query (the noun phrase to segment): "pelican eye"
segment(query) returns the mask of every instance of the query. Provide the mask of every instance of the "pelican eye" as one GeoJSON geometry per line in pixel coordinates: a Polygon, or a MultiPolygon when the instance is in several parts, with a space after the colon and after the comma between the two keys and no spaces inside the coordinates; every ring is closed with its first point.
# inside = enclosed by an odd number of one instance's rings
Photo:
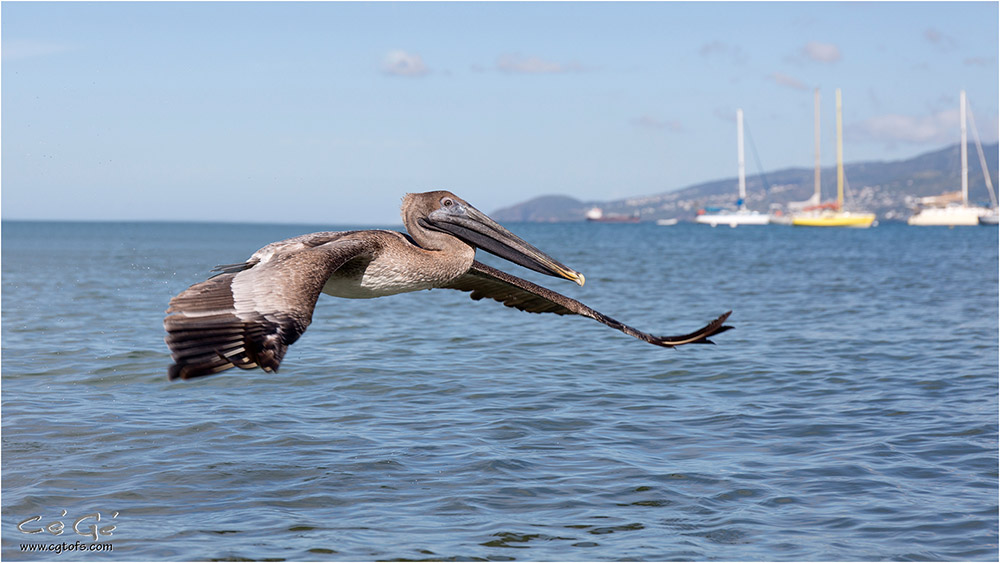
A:
{"type": "Polygon", "coordinates": [[[450,198],[443,198],[441,202],[444,207],[451,207],[453,206],[455,202],[450,198]]]}

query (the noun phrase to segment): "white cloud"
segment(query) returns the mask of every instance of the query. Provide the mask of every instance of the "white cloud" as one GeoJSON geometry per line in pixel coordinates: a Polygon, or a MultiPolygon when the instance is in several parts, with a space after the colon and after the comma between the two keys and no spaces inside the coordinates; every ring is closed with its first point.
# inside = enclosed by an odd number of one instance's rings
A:
{"type": "Polygon", "coordinates": [[[30,40],[5,40],[0,49],[0,53],[2,53],[2,60],[7,61],[19,60],[40,57],[64,52],[73,50],[73,48],[65,44],[50,42],[30,40]]]}
{"type": "Polygon", "coordinates": [[[716,40],[705,44],[700,48],[699,53],[702,57],[709,58],[721,57],[728,58],[734,63],[739,64],[746,62],[747,58],[743,53],[739,46],[731,45],[721,41],[716,40]]]}
{"type": "Polygon", "coordinates": [[[506,54],[499,57],[496,63],[496,68],[501,71],[511,73],[536,74],[552,74],[583,70],[576,63],[564,64],[547,61],[537,57],[529,57],[513,54],[506,54]]]}
{"type": "Polygon", "coordinates": [[[823,43],[815,41],[811,41],[801,48],[800,53],[809,60],[816,62],[827,63],[833,63],[838,62],[841,58],[841,54],[837,45],[830,43],[823,43]]]}
{"type": "Polygon", "coordinates": [[[959,112],[957,108],[938,112],[932,115],[918,116],[895,114],[889,114],[872,117],[852,128],[860,135],[869,140],[886,142],[890,144],[899,143],[925,144],[932,143],[941,144],[945,143],[958,142],[959,132],[959,112]]]}
{"type": "Polygon", "coordinates": [[[951,37],[933,28],[929,28],[924,31],[924,39],[936,47],[944,51],[949,51],[956,47],[956,41],[951,37]]]}
{"type": "Polygon", "coordinates": [[[964,64],[968,66],[976,66],[986,68],[995,68],[997,59],[994,57],[968,57],[963,60],[964,64]]]}
{"type": "Polygon", "coordinates": [[[384,59],[382,67],[383,72],[390,75],[414,77],[424,76],[430,72],[420,55],[410,53],[400,50],[393,50],[388,53],[384,59]]]}
{"type": "Polygon", "coordinates": [[[644,128],[662,130],[673,132],[681,132],[685,129],[678,120],[666,120],[647,115],[643,115],[630,121],[633,123],[631,124],[644,128]]]}
{"type": "Polygon", "coordinates": [[[775,72],[770,75],[767,78],[782,86],[788,87],[797,90],[808,90],[808,87],[797,79],[779,72],[775,72]]]}

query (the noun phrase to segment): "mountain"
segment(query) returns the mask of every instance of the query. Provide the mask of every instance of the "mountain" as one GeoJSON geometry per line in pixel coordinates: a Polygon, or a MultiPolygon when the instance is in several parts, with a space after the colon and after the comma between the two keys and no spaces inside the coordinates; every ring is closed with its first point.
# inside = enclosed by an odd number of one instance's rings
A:
{"type": "Polygon", "coordinates": [[[585,219],[584,215],[594,204],[587,204],[569,196],[551,195],[536,197],[529,201],[505,208],[490,215],[506,221],[529,222],[548,222],[577,221],[585,219]]]}
{"type": "MultiPolygon", "coordinates": [[[[912,214],[916,199],[961,189],[960,160],[960,144],[904,160],[849,163],[844,166],[849,194],[846,198],[847,206],[875,212],[880,220],[904,220],[912,214]]],[[[733,177],[700,184],[669,192],[609,201],[583,201],[567,196],[547,195],[495,211],[490,215],[499,221],[559,222],[584,220],[586,212],[593,207],[600,207],[605,214],[638,215],[647,221],[665,218],[693,219],[699,210],[708,207],[734,207],[737,196],[737,179],[733,177]]],[[[810,168],[790,168],[747,177],[747,207],[757,210],[784,209],[789,202],[804,201],[812,196],[814,189],[814,170],[810,168]]],[[[969,202],[989,203],[990,199],[975,147],[969,144],[969,202]]],[[[836,199],[836,167],[821,168],[821,191],[824,201],[836,199]]],[[[998,185],[998,160],[1000,145],[995,143],[983,147],[994,188],[998,185]]]]}

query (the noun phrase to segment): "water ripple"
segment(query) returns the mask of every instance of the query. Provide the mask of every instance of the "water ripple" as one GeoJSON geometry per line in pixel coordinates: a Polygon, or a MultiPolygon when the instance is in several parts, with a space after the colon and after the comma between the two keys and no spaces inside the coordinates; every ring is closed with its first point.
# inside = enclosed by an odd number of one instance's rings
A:
{"type": "Polygon", "coordinates": [[[734,330],[718,338],[719,346],[661,351],[582,319],[530,316],[447,292],[424,292],[372,302],[322,299],[311,328],[291,350],[280,373],[240,372],[187,383],[168,383],[161,320],[166,301],[219,262],[236,261],[266,243],[310,229],[290,226],[3,224],[3,557],[24,560],[17,543],[36,540],[16,529],[23,518],[117,512],[112,559],[181,560],[997,560],[997,317],[997,267],[996,231],[958,229],[944,233],[887,226],[864,233],[767,229],[743,233],[682,226],[522,225],[519,234],[588,274],[588,286],[562,290],[644,330],[685,328],[732,306],[734,330]],[[63,229],[58,246],[37,235],[63,229]],[[43,275],[57,264],[67,276],[43,275]]]}

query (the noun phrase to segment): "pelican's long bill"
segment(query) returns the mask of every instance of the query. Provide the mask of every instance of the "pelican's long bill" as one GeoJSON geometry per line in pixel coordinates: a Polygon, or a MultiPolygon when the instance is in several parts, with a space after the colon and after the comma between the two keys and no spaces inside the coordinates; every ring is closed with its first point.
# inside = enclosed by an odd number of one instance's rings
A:
{"type": "Polygon", "coordinates": [[[582,286],[586,280],[582,274],[562,264],[517,236],[469,204],[455,201],[452,205],[433,210],[426,219],[419,219],[424,227],[449,233],[474,246],[517,264],[541,273],[570,280],[582,286]]]}

